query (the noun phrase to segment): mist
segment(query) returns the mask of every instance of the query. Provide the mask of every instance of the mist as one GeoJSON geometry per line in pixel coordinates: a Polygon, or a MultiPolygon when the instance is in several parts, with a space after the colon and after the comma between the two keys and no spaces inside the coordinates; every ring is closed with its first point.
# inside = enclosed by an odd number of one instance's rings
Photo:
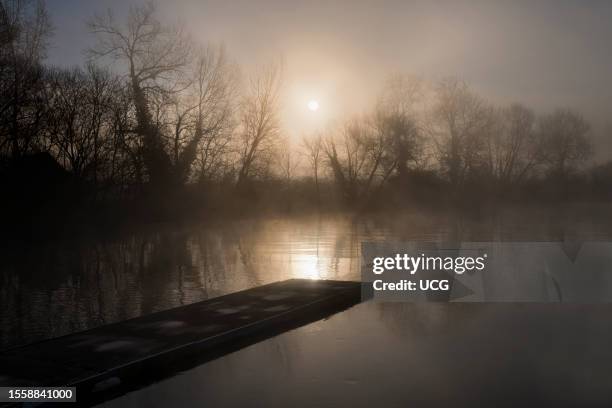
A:
{"type": "MultiPolygon", "coordinates": [[[[612,189],[612,52],[612,3],[595,1],[476,1],[98,0],[0,0],[0,324],[0,386],[78,386],[80,404],[138,405],[275,406],[361,406],[376,401],[383,405],[510,405],[601,406],[609,397],[609,306],[590,304],[612,300],[609,275],[612,189]],[[370,288],[371,267],[402,255],[444,260],[445,266],[420,268],[418,304],[378,303],[370,288]],[[526,297],[505,296],[524,285],[526,297]],[[362,353],[367,343],[386,346],[362,353]]],[[[0,387],[0,405],[8,388],[0,387]]]]}
{"type": "MultiPolygon", "coordinates": [[[[437,2],[412,1],[408,2],[328,2],[238,1],[234,2],[179,0],[171,3],[160,2],[160,17],[167,22],[179,22],[197,41],[224,44],[232,57],[247,70],[281,55],[285,62],[284,80],[287,103],[282,113],[288,131],[297,135],[314,127],[307,123],[296,124],[301,109],[300,90],[307,89],[322,95],[331,121],[366,110],[371,106],[383,81],[389,74],[405,72],[434,81],[450,76],[457,76],[467,81],[475,90],[494,103],[507,104],[519,101],[539,111],[546,111],[556,107],[573,108],[583,113],[592,123],[598,147],[595,159],[601,161],[612,152],[611,145],[604,133],[608,130],[612,92],[609,74],[612,64],[612,55],[608,50],[608,39],[612,37],[612,29],[608,23],[612,17],[612,5],[606,2],[553,1],[509,3],[477,1],[437,2]]],[[[94,40],[87,32],[84,21],[95,12],[103,12],[110,7],[119,15],[138,2],[105,1],[92,3],[75,1],[50,2],[49,9],[55,23],[55,35],[49,61],[53,64],[70,65],[83,63],[83,52],[94,40]]]]}

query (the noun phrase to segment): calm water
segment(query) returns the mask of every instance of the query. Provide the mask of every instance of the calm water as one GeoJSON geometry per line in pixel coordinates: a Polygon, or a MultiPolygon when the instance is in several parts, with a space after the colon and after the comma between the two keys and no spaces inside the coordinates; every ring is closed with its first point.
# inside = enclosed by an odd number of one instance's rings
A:
{"type": "Polygon", "coordinates": [[[107,408],[154,407],[432,407],[609,407],[612,400],[612,349],[610,345],[612,338],[612,307],[599,305],[492,304],[380,303],[367,302],[333,316],[256,344],[103,404],[107,408]]]}
{"type": "Polygon", "coordinates": [[[2,248],[0,262],[0,349],[57,336],[178,306],[263,284],[295,277],[318,279],[359,279],[359,254],[361,241],[392,239],[434,241],[522,239],[526,240],[599,239],[608,237],[612,227],[590,212],[558,210],[532,211],[527,214],[505,213],[474,217],[404,212],[400,214],[372,217],[326,216],[286,217],[243,220],[185,227],[159,226],[105,240],[81,237],[43,245],[2,248]]]}

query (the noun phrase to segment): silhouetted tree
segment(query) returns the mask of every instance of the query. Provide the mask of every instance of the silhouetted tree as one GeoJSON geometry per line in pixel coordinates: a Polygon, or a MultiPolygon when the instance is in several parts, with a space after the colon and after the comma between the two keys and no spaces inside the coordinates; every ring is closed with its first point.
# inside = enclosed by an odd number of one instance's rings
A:
{"type": "Polygon", "coordinates": [[[455,187],[460,186],[466,179],[467,175],[481,167],[484,161],[485,149],[485,136],[491,129],[491,108],[469,89],[465,82],[454,79],[447,79],[439,83],[436,89],[432,120],[430,130],[434,138],[442,172],[455,187]]]}
{"type": "Polygon", "coordinates": [[[336,184],[346,202],[353,203],[361,194],[363,185],[371,173],[368,162],[371,157],[377,155],[379,151],[373,152],[369,149],[381,149],[371,139],[371,128],[360,118],[355,118],[344,125],[338,134],[331,134],[326,137],[322,148],[326,157],[326,163],[331,171],[336,184]]]}
{"type": "Polygon", "coordinates": [[[588,137],[590,126],[582,116],[570,110],[560,109],[552,113],[541,117],[539,122],[540,142],[538,153],[547,174],[556,177],[566,179],[571,173],[575,171],[589,158],[592,153],[591,141],[588,137]]]}
{"type": "Polygon", "coordinates": [[[285,138],[280,144],[277,150],[278,166],[280,174],[284,182],[288,185],[294,180],[300,163],[299,156],[295,155],[295,150],[288,139],[285,138]]]}
{"type": "Polygon", "coordinates": [[[114,117],[115,99],[121,88],[119,80],[108,72],[89,65],[86,72],[78,68],[70,71],[57,70],[50,75],[49,84],[51,88],[49,101],[48,130],[49,148],[63,166],[77,177],[91,181],[95,184],[110,176],[112,156],[116,148],[115,144],[113,123],[114,117]]]}
{"type": "Polygon", "coordinates": [[[1,0],[0,5],[0,155],[15,159],[37,150],[37,144],[43,132],[46,109],[45,77],[46,71],[41,63],[44,57],[52,29],[45,5],[43,1],[11,0],[1,0]]]}
{"type": "Polygon", "coordinates": [[[135,131],[136,126],[134,118],[132,98],[130,90],[124,86],[120,86],[116,91],[112,102],[111,111],[112,116],[110,125],[112,129],[112,150],[108,159],[110,164],[110,173],[108,177],[108,181],[110,185],[118,189],[120,193],[129,193],[133,185],[134,186],[142,185],[144,181],[145,166],[142,153],[143,148],[142,139],[135,131]]]}
{"type": "Polygon", "coordinates": [[[401,178],[405,179],[410,169],[419,169],[424,167],[427,161],[422,134],[415,120],[407,114],[396,112],[387,112],[379,110],[375,115],[374,124],[377,137],[382,144],[383,150],[378,159],[385,175],[382,180],[386,180],[394,171],[401,178]]]}
{"type": "Polygon", "coordinates": [[[264,174],[268,171],[276,148],[280,134],[278,115],[278,97],[281,77],[280,66],[276,65],[269,65],[261,70],[251,78],[241,104],[241,119],[238,134],[238,166],[237,185],[240,186],[253,177],[264,174]]]}
{"type": "Polygon", "coordinates": [[[517,103],[509,107],[497,111],[494,118],[495,122],[487,135],[487,164],[488,172],[501,187],[518,184],[534,173],[538,165],[538,135],[536,131],[535,114],[529,109],[517,103]]]}
{"type": "Polygon", "coordinates": [[[374,113],[366,117],[353,119],[347,122],[339,134],[328,136],[322,146],[326,161],[338,187],[347,201],[351,202],[358,198],[365,199],[382,188],[393,174],[406,178],[409,168],[420,167],[425,160],[424,145],[417,119],[418,114],[422,112],[422,107],[417,106],[422,99],[421,82],[417,79],[404,76],[393,76],[388,80],[378,101],[374,113]]]}
{"type": "Polygon", "coordinates": [[[323,138],[321,134],[314,134],[316,135],[307,136],[302,139],[302,145],[303,151],[307,159],[314,182],[317,196],[317,202],[320,198],[320,186],[319,182],[321,166],[323,157],[323,138]]]}
{"type": "MultiPolygon", "coordinates": [[[[195,156],[189,150],[173,168],[171,157],[167,150],[167,143],[157,120],[155,109],[160,107],[159,103],[166,103],[174,93],[185,87],[184,76],[191,54],[191,47],[184,34],[178,29],[164,26],[155,17],[155,6],[153,2],[148,2],[143,6],[131,8],[126,25],[122,27],[116,23],[110,10],[106,16],[96,15],[89,23],[90,29],[98,38],[98,44],[90,50],[91,56],[97,58],[108,56],[122,62],[127,68],[127,75],[131,89],[137,126],[136,132],[142,139],[142,153],[149,180],[155,186],[175,185],[181,179],[184,169],[189,167],[191,163],[185,163],[181,160],[193,160],[195,156]]],[[[191,143],[187,143],[188,151],[191,147],[191,143]]]]}
{"type": "MultiPolygon", "coordinates": [[[[193,110],[190,133],[192,133],[189,143],[183,150],[183,157],[176,155],[176,162],[185,165],[193,161],[197,162],[196,177],[198,181],[214,180],[219,178],[229,171],[229,159],[231,143],[236,124],[237,74],[235,67],[228,63],[224,49],[208,47],[200,51],[196,59],[193,74],[193,84],[189,91],[191,94],[188,98],[193,106],[188,111],[193,110]]],[[[183,168],[183,180],[187,179],[189,169],[183,168]]]]}

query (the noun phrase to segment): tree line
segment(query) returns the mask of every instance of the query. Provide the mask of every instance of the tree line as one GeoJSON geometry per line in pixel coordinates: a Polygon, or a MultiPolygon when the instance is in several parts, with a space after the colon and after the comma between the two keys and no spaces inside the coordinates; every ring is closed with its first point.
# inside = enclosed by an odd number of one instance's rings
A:
{"type": "Polygon", "coordinates": [[[518,103],[498,108],[473,92],[465,82],[455,78],[448,78],[432,84],[411,76],[397,75],[388,80],[372,113],[352,119],[325,135],[318,136],[304,142],[315,179],[321,168],[327,167],[347,200],[366,197],[382,188],[391,181],[410,184],[411,180],[427,178],[435,184],[457,195],[478,187],[493,194],[515,191],[522,186],[541,183],[562,187],[577,181],[585,182],[585,177],[610,176],[609,165],[596,167],[585,175],[586,166],[593,153],[591,127],[582,115],[570,109],[557,109],[552,112],[538,115],[531,109],[518,103]]]}
{"type": "Polygon", "coordinates": [[[70,69],[53,67],[44,64],[53,29],[43,1],[21,0],[0,0],[0,165],[6,177],[15,177],[11,169],[32,156],[51,158],[71,177],[83,182],[97,199],[131,196],[144,189],[159,195],[170,195],[187,187],[206,193],[214,185],[240,192],[271,181],[280,186],[310,183],[318,200],[322,189],[332,190],[347,203],[366,201],[393,185],[408,189],[420,183],[456,193],[471,186],[501,192],[536,183],[555,183],[563,186],[579,177],[607,188],[612,178],[611,165],[584,170],[593,151],[589,124],[579,113],[565,108],[541,115],[520,104],[497,108],[475,93],[463,80],[451,78],[433,84],[403,74],[389,78],[372,111],[302,138],[301,142],[290,144],[279,122],[282,63],[273,63],[245,76],[222,47],[196,44],[181,28],[165,24],[158,19],[154,2],[131,8],[125,19],[117,19],[111,11],[93,16],[87,23],[97,42],[87,52],[86,65],[70,69]]]}

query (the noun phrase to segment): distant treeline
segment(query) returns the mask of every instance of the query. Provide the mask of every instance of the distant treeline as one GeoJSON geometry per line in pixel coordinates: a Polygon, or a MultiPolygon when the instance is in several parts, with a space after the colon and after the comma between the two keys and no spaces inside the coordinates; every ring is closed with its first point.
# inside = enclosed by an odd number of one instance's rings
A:
{"type": "Polygon", "coordinates": [[[53,29],[43,1],[0,0],[0,168],[8,209],[18,211],[51,200],[62,207],[69,200],[73,209],[83,205],[138,203],[146,207],[184,205],[184,200],[239,204],[242,197],[248,206],[264,196],[272,196],[269,202],[293,201],[359,206],[370,205],[392,191],[394,197],[439,200],[446,197],[468,201],[476,196],[605,199],[612,194],[612,164],[588,166],[592,151],[589,125],[580,114],[563,108],[541,116],[520,104],[495,108],[472,91],[462,80],[448,79],[433,84],[408,76],[391,76],[371,112],[291,143],[279,123],[279,91],[282,73],[282,64],[272,63],[249,76],[243,76],[222,47],[200,46],[180,29],[157,21],[154,2],[130,9],[129,15],[118,20],[110,12],[92,17],[88,24],[98,43],[89,50],[86,66],[68,69],[49,67],[44,62],[53,29]]]}

